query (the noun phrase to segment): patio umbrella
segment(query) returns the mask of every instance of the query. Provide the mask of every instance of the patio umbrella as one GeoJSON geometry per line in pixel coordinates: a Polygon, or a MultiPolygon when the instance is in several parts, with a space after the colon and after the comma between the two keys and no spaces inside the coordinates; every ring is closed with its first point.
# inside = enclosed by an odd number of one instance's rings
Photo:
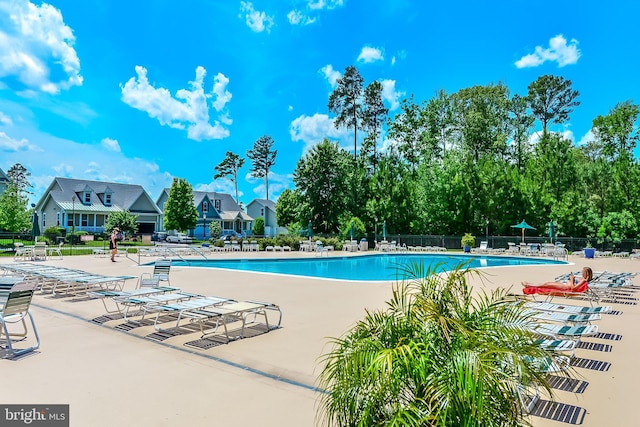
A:
{"type": "Polygon", "coordinates": [[[548,225],[549,225],[549,235],[551,243],[553,243],[555,236],[555,225],[553,221],[554,220],[551,220],[548,225]]]}
{"type": "Polygon", "coordinates": [[[383,221],[383,240],[387,241],[386,240],[387,229],[386,225],[386,221],[387,220],[383,221]]]}
{"type": "Polygon", "coordinates": [[[350,234],[351,240],[353,240],[354,232],[354,224],[355,223],[351,222],[350,229],[350,234]]]}
{"type": "Polygon", "coordinates": [[[310,241],[313,236],[312,224],[311,220],[309,220],[308,225],[308,236],[310,241]]]}
{"type": "Polygon", "coordinates": [[[521,223],[514,225],[510,226],[513,228],[520,228],[522,231],[522,242],[526,241],[525,240],[525,229],[531,229],[535,230],[535,227],[533,227],[526,223],[524,219],[521,223]]]}
{"type": "Polygon", "coordinates": [[[36,237],[40,235],[40,231],[38,222],[38,218],[37,213],[33,212],[33,221],[31,235],[33,241],[36,237]]]}

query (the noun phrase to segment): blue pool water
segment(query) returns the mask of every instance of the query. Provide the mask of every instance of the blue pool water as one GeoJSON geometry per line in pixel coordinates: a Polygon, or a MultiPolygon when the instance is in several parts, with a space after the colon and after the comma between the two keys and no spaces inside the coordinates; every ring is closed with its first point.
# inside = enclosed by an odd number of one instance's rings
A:
{"type": "Polygon", "coordinates": [[[421,263],[425,266],[442,264],[441,270],[451,270],[462,262],[469,261],[472,268],[533,265],[566,264],[566,262],[540,258],[524,258],[501,256],[447,255],[440,254],[379,254],[353,257],[338,256],[325,258],[283,259],[245,259],[223,260],[173,260],[172,265],[177,266],[216,268],[254,272],[269,273],[358,281],[381,281],[396,280],[400,266],[408,266],[414,263],[421,263]]]}

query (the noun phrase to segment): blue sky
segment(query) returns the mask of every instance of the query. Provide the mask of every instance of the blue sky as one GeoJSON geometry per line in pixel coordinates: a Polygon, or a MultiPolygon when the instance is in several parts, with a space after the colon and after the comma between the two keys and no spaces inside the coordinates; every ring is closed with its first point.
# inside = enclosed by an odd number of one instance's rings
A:
{"type": "MultiPolygon", "coordinates": [[[[581,102],[567,125],[557,129],[579,144],[589,138],[592,119],[626,100],[640,102],[638,79],[638,36],[635,28],[640,7],[635,2],[612,0],[604,4],[592,1],[545,1],[443,2],[396,0],[283,0],[279,1],[189,0],[179,2],[166,0],[57,0],[45,3],[22,0],[0,0],[0,166],[5,172],[18,161],[30,170],[35,202],[55,176],[139,184],[155,199],[174,177],[186,178],[195,189],[234,193],[230,180],[213,180],[214,170],[228,150],[244,156],[262,134],[272,136],[278,153],[269,183],[270,198],[275,200],[284,188],[293,188],[292,176],[297,160],[325,136],[335,140],[351,151],[350,132],[335,129],[326,103],[336,81],[350,64],[357,67],[367,84],[377,79],[383,83],[385,102],[395,116],[400,100],[413,94],[418,102],[430,99],[441,88],[451,93],[465,87],[502,82],[514,93],[526,94],[527,85],[543,74],[556,74],[571,80],[581,102]]],[[[240,200],[245,203],[265,195],[264,181],[249,177],[249,159],[239,175],[240,200]]]]}

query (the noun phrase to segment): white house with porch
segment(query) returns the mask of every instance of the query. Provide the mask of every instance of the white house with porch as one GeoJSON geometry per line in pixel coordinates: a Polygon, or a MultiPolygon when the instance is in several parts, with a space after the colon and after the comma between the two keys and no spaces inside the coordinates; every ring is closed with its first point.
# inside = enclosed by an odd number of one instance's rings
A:
{"type": "Polygon", "coordinates": [[[160,221],[161,211],[141,185],[124,184],[55,177],[35,207],[35,211],[38,215],[38,221],[39,229],[43,231],[48,228],[55,226],[64,228],[68,231],[86,231],[92,233],[99,233],[104,231],[104,225],[110,213],[121,211],[128,211],[132,214],[137,216],[138,228],[138,234],[151,234],[158,229],[158,225],[160,221]]]}
{"type": "MultiPolygon", "coordinates": [[[[187,234],[195,238],[202,239],[206,239],[210,238],[209,227],[210,222],[216,221],[220,223],[222,230],[222,235],[234,235],[239,234],[243,236],[250,235],[252,226],[254,219],[249,215],[238,205],[230,194],[212,192],[194,191],[194,205],[198,212],[198,220],[194,229],[188,230],[187,234]]],[[[164,207],[168,199],[170,189],[165,187],[156,201],[156,203],[164,213],[164,207]]],[[[164,214],[161,217],[161,230],[164,230],[164,214]]]]}

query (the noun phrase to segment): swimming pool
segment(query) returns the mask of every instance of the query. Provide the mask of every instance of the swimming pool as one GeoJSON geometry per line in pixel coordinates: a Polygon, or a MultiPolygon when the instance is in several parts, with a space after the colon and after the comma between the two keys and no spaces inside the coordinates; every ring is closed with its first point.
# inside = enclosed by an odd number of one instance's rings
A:
{"type": "Polygon", "coordinates": [[[426,266],[442,263],[444,270],[452,269],[460,263],[469,260],[469,267],[476,268],[533,265],[566,264],[567,262],[541,258],[528,258],[501,256],[450,255],[434,254],[377,254],[371,255],[346,257],[338,256],[326,258],[266,259],[201,260],[173,260],[172,265],[177,266],[215,268],[255,272],[280,274],[357,281],[381,281],[396,280],[398,266],[422,263],[426,266]]]}

